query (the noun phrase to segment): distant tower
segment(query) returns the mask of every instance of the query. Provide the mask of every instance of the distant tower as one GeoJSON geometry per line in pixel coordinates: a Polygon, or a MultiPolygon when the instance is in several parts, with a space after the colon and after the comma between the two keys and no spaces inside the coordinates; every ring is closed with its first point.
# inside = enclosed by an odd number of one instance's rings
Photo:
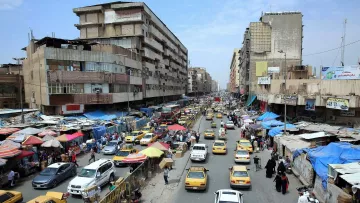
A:
{"type": "Polygon", "coordinates": [[[344,58],[345,50],[345,45],[346,29],[347,19],[344,20],[343,29],[342,43],[341,54],[341,65],[344,66],[345,64],[344,58]]]}

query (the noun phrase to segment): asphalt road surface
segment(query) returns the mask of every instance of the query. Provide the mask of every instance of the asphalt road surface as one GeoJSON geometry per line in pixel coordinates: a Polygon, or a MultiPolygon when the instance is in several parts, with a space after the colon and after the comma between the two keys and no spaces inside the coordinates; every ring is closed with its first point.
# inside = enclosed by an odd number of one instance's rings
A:
{"type": "MultiPolygon", "coordinates": [[[[23,180],[20,182],[16,183],[16,186],[10,190],[13,190],[21,192],[22,192],[23,196],[25,202],[29,201],[41,195],[45,195],[47,191],[66,192],[67,192],[67,188],[69,183],[72,179],[73,178],[70,178],[65,181],[61,183],[56,187],[52,189],[34,189],[32,186],[32,180],[35,176],[36,175],[32,175],[23,180]]],[[[77,157],[78,162],[79,166],[77,169],[78,174],[80,172],[82,168],[88,165],[88,161],[90,157],[90,153],[83,155],[77,157]]],[[[115,174],[116,178],[120,177],[124,177],[129,170],[129,168],[127,167],[118,167],[116,168],[116,172],[115,174]]],[[[67,199],[69,203],[83,203],[81,196],[71,196],[67,199]]],[[[96,154],[96,159],[105,158],[107,158],[112,159],[114,155],[105,155],[101,154],[96,154]]],[[[102,188],[101,196],[103,197],[109,192],[108,185],[107,185],[102,188]]],[[[139,145],[135,147],[140,150],[144,148],[146,148],[139,145]]]]}
{"type": "MultiPolygon", "coordinates": [[[[204,140],[202,135],[199,143],[207,143],[209,152],[207,159],[204,163],[191,163],[189,160],[187,167],[200,165],[203,166],[209,170],[208,175],[209,179],[207,191],[203,192],[191,191],[186,191],[184,183],[186,173],[181,177],[179,186],[172,196],[174,197],[172,202],[177,203],[205,203],[214,202],[214,192],[220,189],[230,189],[229,180],[229,167],[235,165],[234,158],[234,151],[236,147],[235,142],[240,139],[240,131],[237,127],[235,130],[228,130],[227,137],[228,138],[227,143],[228,151],[227,155],[213,155],[211,151],[213,140],[204,140]]],[[[255,172],[253,161],[251,158],[252,163],[246,166],[250,169],[249,173],[252,181],[252,186],[250,189],[240,190],[244,195],[244,203],[258,203],[262,202],[271,203],[290,203],[297,202],[298,198],[298,194],[296,188],[301,185],[297,178],[292,175],[288,175],[290,183],[289,187],[289,191],[287,194],[283,195],[275,190],[275,184],[273,180],[265,177],[265,169],[255,172]]],[[[261,164],[263,168],[270,157],[271,151],[266,150],[256,153],[261,159],[262,163],[261,164]]],[[[210,127],[210,121],[206,121],[204,117],[200,125],[200,132],[202,132],[210,127]]],[[[217,136],[221,119],[215,119],[218,125],[216,131],[217,136]]],[[[224,122],[228,119],[223,117],[224,122]]],[[[254,157],[253,153],[250,157],[254,157]]]]}

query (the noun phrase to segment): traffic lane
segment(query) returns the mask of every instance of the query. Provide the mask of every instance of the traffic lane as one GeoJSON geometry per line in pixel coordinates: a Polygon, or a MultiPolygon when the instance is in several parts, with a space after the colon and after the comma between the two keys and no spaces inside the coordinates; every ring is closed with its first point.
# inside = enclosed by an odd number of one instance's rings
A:
{"type": "MultiPolygon", "coordinates": [[[[207,202],[214,201],[214,192],[220,189],[230,189],[229,180],[229,167],[235,165],[234,160],[234,151],[236,147],[235,143],[239,138],[239,129],[234,130],[229,130],[227,135],[228,139],[227,143],[228,151],[227,155],[212,155],[210,146],[209,148],[208,160],[204,163],[188,163],[187,168],[193,165],[200,165],[205,167],[210,171],[208,172],[209,178],[209,184],[207,189],[205,192],[187,191],[184,188],[185,173],[183,176],[177,191],[175,192],[174,199],[174,203],[189,202],[187,203],[207,202]]],[[[269,179],[265,177],[265,170],[263,169],[255,173],[254,163],[246,165],[250,170],[248,171],[252,182],[252,187],[249,189],[243,189],[239,190],[244,194],[244,202],[249,203],[267,202],[282,203],[296,202],[298,197],[296,189],[300,184],[298,180],[292,175],[288,175],[290,183],[289,191],[286,195],[276,192],[274,185],[273,178],[269,179]]],[[[270,151],[263,151],[265,152],[255,153],[261,158],[262,164],[263,168],[270,157],[270,151]]],[[[200,141],[211,146],[213,141],[207,140],[202,140],[200,141]]],[[[254,154],[250,156],[253,158],[254,154]]]]}
{"type": "MultiPolygon", "coordinates": [[[[74,178],[70,178],[60,183],[57,187],[49,189],[34,189],[32,186],[32,179],[37,175],[31,175],[22,181],[17,183],[15,187],[11,190],[22,192],[24,201],[28,201],[37,197],[41,195],[45,195],[49,191],[63,192],[67,192],[68,183],[74,178]]],[[[87,153],[87,154],[76,157],[79,165],[77,169],[78,174],[81,170],[81,169],[89,164],[90,154],[91,153],[87,153]]],[[[129,171],[129,167],[116,167],[116,171],[115,175],[117,179],[119,177],[124,177],[129,171]]],[[[70,196],[67,202],[76,203],[83,203],[81,196],[70,196]]],[[[103,158],[112,159],[114,155],[106,155],[97,153],[95,156],[96,160],[103,158]]],[[[103,197],[109,192],[108,185],[106,185],[102,188],[101,195],[103,197]]],[[[145,147],[138,145],[134,147],[142,151],[145,147]]]]}

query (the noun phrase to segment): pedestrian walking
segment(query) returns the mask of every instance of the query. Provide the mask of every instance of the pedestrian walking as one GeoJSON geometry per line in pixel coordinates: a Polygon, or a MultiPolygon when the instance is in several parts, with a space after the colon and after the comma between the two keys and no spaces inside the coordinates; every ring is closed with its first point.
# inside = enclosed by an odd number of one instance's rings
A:
{"type": "Polygon", "coordinates": [[[282,181],[281,178],[280,174],[277,174],[273,182],[275,182],[275,185],[277,192],[281,192],[282,181]]]}
{"type": "Polygon", "coordinates": [[[164,177],[165,185],[167,185],[168,184],[169,170],[167,166],[165,166],[164,171],[164,177]]]}
{"type": "Polygon", "coordinates": [[[79,165],[77,163],[76,154],[74,150],[72,153],[72,162],[77,166],[75,167],[79,167],[79,165]]]}
{"type": "Polygon", "coordinates": [[[288,190],[289,185],[289,181],[285,173],[283,173],[281,179],[282,194],[286,194],[286,193],[288,190]]]}
{"type": "Polygon", "coordinates": [[[271,159],[269,159],[265,167],[266,169],[266,176],[267,178],[271,178],[273,173],[273,167],[274,169],[273,165],[273,161],[272,163],[271,159]]]}
{"type": "Polygon", "coordinates": [[[96,160],[95,159],[95,150],[93,149],[91,149],[91,156],[89,160],[89,165],[91,162],[92,159],[95,163],[96,160]]]}
{"type": "Polygon", "coordinates": [[[200,135],[197,131],[196,136],[196,143],[199,143],[200,135]]]}
{"type": "Polygon", "coordinates": [[[189,140],[188,138],[186,142],[188,149],[189,150],[190,150],[191,144],[191,138],[189,140]]]}

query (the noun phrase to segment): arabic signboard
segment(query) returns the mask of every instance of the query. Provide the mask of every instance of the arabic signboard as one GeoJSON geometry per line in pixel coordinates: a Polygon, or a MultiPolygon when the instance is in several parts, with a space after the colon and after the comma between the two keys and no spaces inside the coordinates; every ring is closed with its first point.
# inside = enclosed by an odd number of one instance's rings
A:
{"type": "Polygon", "coordinates": [[[355,109],[351,109],[347,111],[340,111],[340,116],[349,117],[354,117],[356,114],[355,109]]]}
{"type": "Polygon", "coordinates": [[[65,105],[62,105],[62,114],[64,115],[69,114],[73,114],[84,113],[84,104],[69,104],[65,105]]]}
{"type": "Polygon", "coordinates": [[[305,102],[305,110],[310,111],[315,111],[315,99],[306,99],[305,102]]]}
{"type": "Polygon", "coordinates": [[[133,9],[129,10],[121,10],[117,11],[111,10],[106,10],[105,13],[105,24],[115,23],[117,22],[134,21],[138,21],[142,20],[141,11],[141,9],[133,9]]]}
{"type": "Polygon", "coordinates": [[[360,65],[355,65],[351,66],[335,67],[323,67],[321,71],[321,78],[324,80],[336,80],[355,79],[360,79],[360,65]]]}
{"type": "Polygon", "coordinates": [[[287,105],[289,105],[296,106],[297,104],[297,96],[287,96],[283,95],[281,99],[281,103],[285,104],[285,101],[287,105]]]}
{"type": "Polygon", "coordinates": [[[267,84],[271,84],[271,80],[270,77],[258,77],[258,84],[262,85],[267,84]]]}
{"type": "Polygon", "coordinates": [[[326,105],[326,108],[336,109],[346,111],[350,110],[349,109],[349,101],[348,99],[336,98],[328,98],[326,105]]]}
{"type": "Polygon", "coordinates": [[[278,67],[268,67],[268,74],[277,73],[281,72],[280,71],[280,68],[278,67]]]}

